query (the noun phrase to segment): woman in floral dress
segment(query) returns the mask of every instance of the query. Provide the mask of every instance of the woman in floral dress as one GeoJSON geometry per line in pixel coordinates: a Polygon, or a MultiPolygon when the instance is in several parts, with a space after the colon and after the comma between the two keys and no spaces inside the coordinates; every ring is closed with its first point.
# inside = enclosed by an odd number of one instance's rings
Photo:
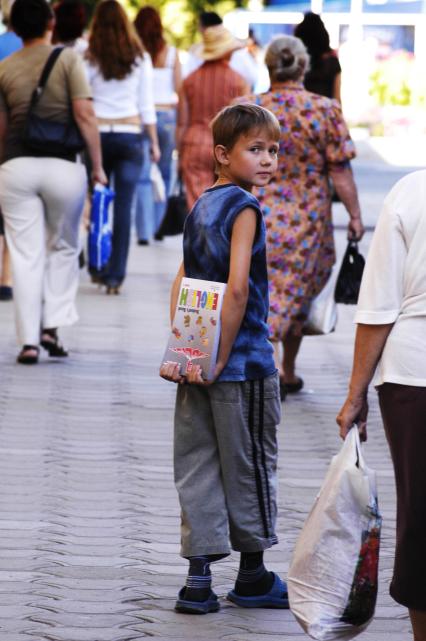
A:
{"type": "Polygon", "coordinates": [[[278,170],[276,176],[266,187],[259,189],[257,195],[266,218],[270,291],[270,336],[276,348],[276,363],[280,373],[282,398],[288,393],[296,392],[303,388],[303,380],[296,375],[295,363],[312,299],[320,292],[329,278],[335,259],[335,253],[331,212],[330,178],[349,215],[348,237],[359,240],[364,232],[357,194],[349,161],[355,156],[355,149],[344,121],[338,102],[306,91],[302,81],[310,59],[301,40],[291,36],[279,36],[272,41],[267,49],[265,61],[271,78],[271,88],[268,93],[248,98],[273,112],[279,121],[282,129],[278,170]],[[280,342],[284,348],[281,359],[280,342]]]}

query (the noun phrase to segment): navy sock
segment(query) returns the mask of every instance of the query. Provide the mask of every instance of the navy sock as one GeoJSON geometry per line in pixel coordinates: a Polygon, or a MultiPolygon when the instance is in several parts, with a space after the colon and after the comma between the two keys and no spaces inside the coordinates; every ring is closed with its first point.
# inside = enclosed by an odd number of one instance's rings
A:
{"type": "Polygon", "coordinates": [[[196,556],[188,558],[190,565],[186,582],[185,599],[192,601],[205,601],[209,596],[211,589],[211,579],[210,562],[208,556],[196,556]]]}
{"type": "Polygon", "coordinates": [[[241,553],[240,566],[234,590],[239,596],[256,596],[263,595],[269,592],[272,587],[274,580],[273,574],[266,569],[263,562],[263,551],[252,553],[241,553]]]}
{"type": "Polygon", "coordinates": [[[214,562],[226,557],[228,554],[220,554],[216,555],[203,555],[191,557],[188,558],[190,564],[186,581],[186,587],[184,595],[184,599],[191,601],[204,601],[208,599],[211,591],[211,578],[210,563],[214,562]]]}

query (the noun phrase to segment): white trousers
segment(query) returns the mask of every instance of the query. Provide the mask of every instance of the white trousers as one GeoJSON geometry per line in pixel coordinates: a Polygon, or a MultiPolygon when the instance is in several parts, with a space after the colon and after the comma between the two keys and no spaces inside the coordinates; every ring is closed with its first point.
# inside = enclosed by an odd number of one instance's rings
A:
{"type": "Polygon", "coordinates": [[[0,204],[4,218],[6,236],[10,253],[13,278],[15,312],[18,342],[22,345],[38,345],[40,341],[40,329],[71,325],[78,319],[75,302],[78,285],[78,257],[79,247],[78,238],[79,224],[87,188],[87,179],[84,165],[54,158],[19,157],[6,162],[0,168],[0,204]]]}

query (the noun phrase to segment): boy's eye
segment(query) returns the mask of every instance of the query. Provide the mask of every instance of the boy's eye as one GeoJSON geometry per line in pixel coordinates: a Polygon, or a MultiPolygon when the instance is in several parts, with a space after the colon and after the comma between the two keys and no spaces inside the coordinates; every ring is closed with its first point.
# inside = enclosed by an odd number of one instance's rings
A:
{"type": "Polygon", "coordinates": [[[258,147],[253,147],[249,149],[251,150],[249,151],[256,152],[257,152],[261,149],[258,147]]]}
{"type": "Polygon", "coordinates": [[[275,147],[274,147],[269,150],[270,154],[275,155],[279,154],[278,153],[278,149],[275,147]]]}

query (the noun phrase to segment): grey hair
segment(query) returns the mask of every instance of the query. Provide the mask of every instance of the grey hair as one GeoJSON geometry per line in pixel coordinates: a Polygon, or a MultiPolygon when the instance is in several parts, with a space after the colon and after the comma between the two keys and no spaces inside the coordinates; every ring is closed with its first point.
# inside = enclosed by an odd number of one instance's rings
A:
{"type": "Polygon", "coordinates": [[[268,69],[271,81],[279,81],[296,80],[301,79],[309,68],[309,62],[310,58],[306,48],[301,39],[293,36],[285,35],[279,35],[274,37],[268,46],[265,55],[265,63],[268,69]]]}

